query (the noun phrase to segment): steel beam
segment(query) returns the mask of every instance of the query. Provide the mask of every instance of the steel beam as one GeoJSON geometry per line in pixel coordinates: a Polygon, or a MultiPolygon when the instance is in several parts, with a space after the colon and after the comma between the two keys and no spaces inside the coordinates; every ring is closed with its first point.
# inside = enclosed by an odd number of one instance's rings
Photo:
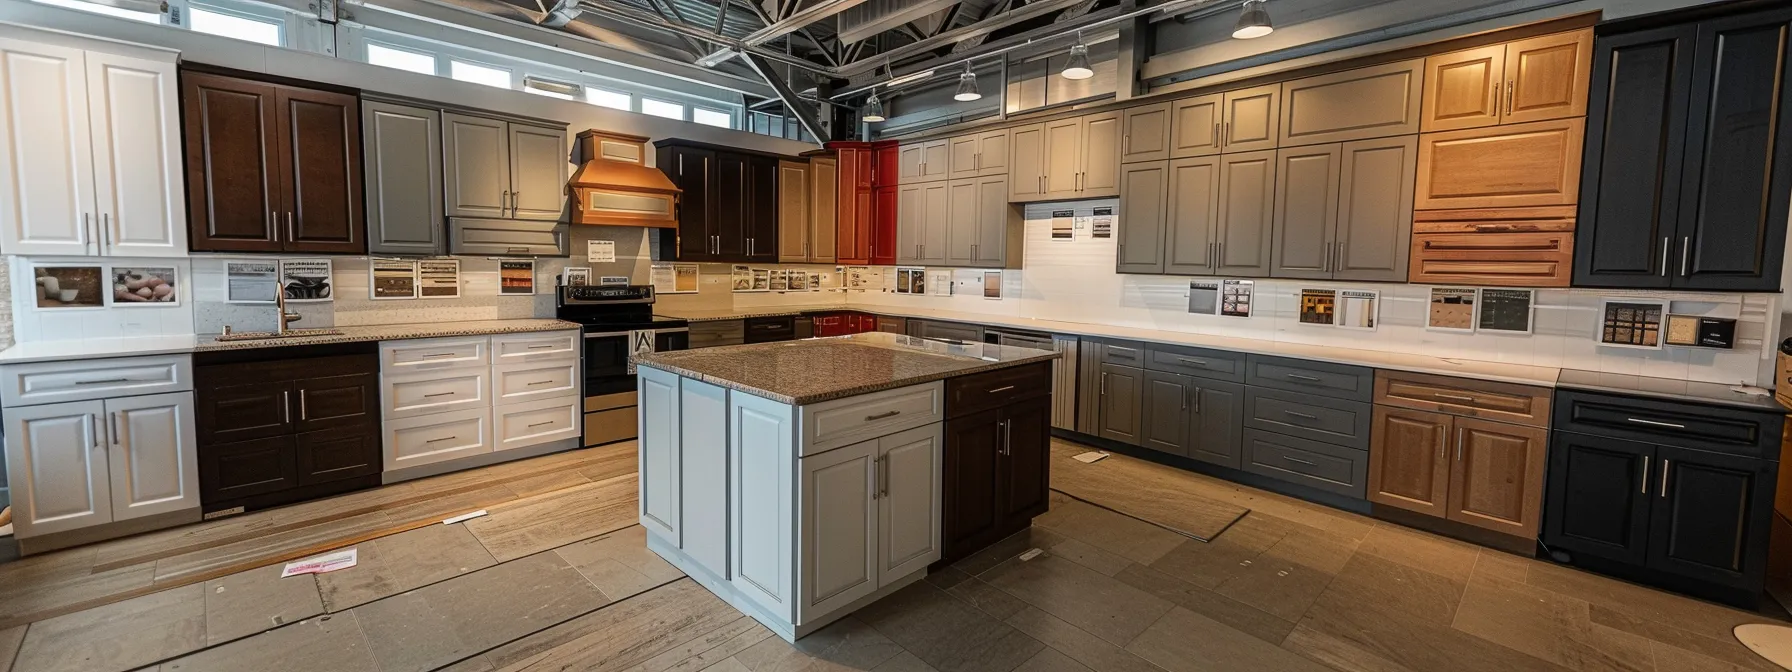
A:
{"type": "Polygon", "coordinates": [[[669,20],[654,14],[623,5],[582,0],[582,5],[585,10],[650,28],[654,28],[723,45],[770,60],[813,72],[828,73],[830,68],[799,58],[756,46],[745,45],[741,41],[711,32],[707,29],[669,20]]]}
{"type": "MultiPolygon", "coordinates": [[[[861,4],[868,0],[824,0],[805,9],[797,10],[782,18],[774,19],[760,11],[767,25],[745,36],[740,42],[751,47],[760,45],[861,4]]],[[[698,64],[712,67],[739,54],[738,50],[725,48],[714,51],[697,59],[698,64]]],[[[792,6],[797,3],[792,0],[792,6]]]]}
{"type": "Polygon", "coordinates": [[[797,92],[791,88],[786,80],[776,72],[774,64],[756,53],[749,52],[743,60],[770,85],[790,112],[818,143],[824,142],[830,138],[817,113],[816,108],[801,99],[797,92]]]}
{"type": "MultiPolygon", "coordinates": [[[[984,36],[1015,24],[1075,6],[1085,0],[1041,0],[962,28],[950,30],[879,54],[877,58],[848,63],[839,68],[838,76],[844,78],[854,77],[870,71],[882,64],[876,61],[896,62],[950,44],[976,36],[984,36]]],[[[934,65],[915,69],[924,70],[934,65]]]]}

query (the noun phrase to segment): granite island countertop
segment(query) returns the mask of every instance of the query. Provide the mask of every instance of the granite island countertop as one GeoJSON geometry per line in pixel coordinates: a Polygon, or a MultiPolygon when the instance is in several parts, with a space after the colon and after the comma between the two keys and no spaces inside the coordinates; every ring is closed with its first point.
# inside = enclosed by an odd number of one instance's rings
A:
{"type": "Polygon", "coordinates": [[[864,333],[845,336],[634,355],[632,362],[792,405],[802,405],[919,384],[969,374],[1056,359],[1056,352],[990,344],[957,344],[886,333],[864,333]]]}
{"type": "Polygon", "coordinates": [[[333,327],[341,334],[322,334],[298,337],[224,341],[218,341],[215,335],[183,335],[81,339],[20,343],[0,351],[0,364],[7,364],[222,351],[360,342],[556,331],[581,328],[579,324],[555,319],[532,318],[431,323],[333,327]]]}

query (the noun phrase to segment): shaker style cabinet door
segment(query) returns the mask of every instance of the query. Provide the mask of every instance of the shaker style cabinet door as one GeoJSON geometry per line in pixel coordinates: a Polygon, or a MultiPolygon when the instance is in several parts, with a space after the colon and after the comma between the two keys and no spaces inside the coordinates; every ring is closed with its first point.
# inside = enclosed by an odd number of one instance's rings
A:
{"type": "Polygon", "coordinates": [[[1418,138],[1410,135],[1342,143],[1335,238],[1337,249],[1331,277],[1340,280],[1403,282],[1408,279],[1413,213],[1413,186],[1416,178],[1418,138]]]}
{"type": "Polygon", "coordinates": [[[564,209],[569,166],[569,148],[565,127],[544,127],[512,122],[507,124],[510,171],[510,216],[516,220],[560,220],[564,209]]]}
{"type": "Polygon", "coordinates": [[[1082,118],[1071,118],[1048,122],[1043,125],[1044,150],[1043,157],[1044,165],[1043,194],[1049,198],[1077,197],[1081,184],[1081,168],[1084,162],[1084,123],[1082,118]]]}
{"type": "Polygon", "coordinates": [[[115,521],[183,510],[198,509],[200,505],[194,398],[192,391],[175,393],[116,398],[104,401],[108,444],[112,517],[115,521]]]}
{"type": "Polygon", "coordinates": [[[1281,83],[1223,93],[1221,140],[1225,152],[1247,152],[1275,148],[1279,139],[1281,112],[1281,83]]]}
{"type": "Polygon", "coordinates": [[[1165,215],[1166,200],[1174,197],[1166,194],[1168,162],[1156,161],[1126,164],[1122,168],[1120,187],[1120,220],[1118,224],[1117,259],[1116,271],[1122,273],[1164,273],[1165,215]]]}
{"type": "Polygon", "coordinates": [[[945,557],[961,557],[967,550],[979,548],[993,539],[1005,517],[998,496],[998,481],[1003,477],[1001,456],[1004,427],[1001,408],[949,419],[943,425],[944,450],[942,467],[944,516],[941,543],[945,557]]]}
{"type": "Polygon", "coordinates": [[[1010,133],[1009,128],[977,134],[977,176],[1003,175],[1008,173],[1010,154],[1009,147],[1010,133]]]}
{"type": "Polygon", "coordinates": [[[1170,105],[1171,134],[1169,152],[1170,158],[1178,158],[1216,154],[1221,151],[1220,135],[1222,123],[1221,105],[1224,99],[1220,93],[1172,101],[1170,105]]]}
{"type": "Polygon", "coordinates": [[[1271,266],[1272,230],[1276,184],[1276,152],[1272,150],[1224,155],[1220,156],[1219,215],[1215,241],[1215,274],[1249,277],[1267,276],[1271,266]]]}
{"type": "Polygon", "coordinates": [[[1147,370],[1142,375],[1143,384],[1142,408],[1138,442],[1141,447],[1179,456],[1187,456],[1190,438],[1189,407],[1191,392],[1191,378],[1178,374],[1147,370]]]}
{"type": "Polygon", "coordinates": [[[1125,108],[1122,113],[1121,163],[1163,160],[1169,158],[1171,131],[1171,102],[1125,108]]]}
{"type": "Polygon", "coordinates": [[[511,163],[508,124],[504,121],[445,112],[442,116],[443,122],[444,181],[446,216],[453,217],[503,218],[508,216],[511,163]]]}
{"type": "Polygon", "coordinates": [[[1551,547],[1641,566],[1649,552],[1650,514],[1660,472],[1654,444],[1555,431],[1549,449],[1547,499],[1549,505],[1543,531],[1543,541],[1551,547]]]}
{"type": "MultiPolygon", "coordinates": [[[[177,75],[175,64],[91,51],[86,53],[89,117],[92,139],[99,240],[108,256],[153,257],[186,257],[188,253],[186,201],[182,186],[177,75]]],[[[0,242],[0,250],[13,251],[0,242]]]]}
{"type": "Polygon", "coordinates": [[[947,142],[948,166],[948,179],[956,179],[977,176],[979,168],[978,163],[979,139],[976,134],[948,138],[947,142]]]}
{"type": "Polygon", "coordinates": [[[114,508],[108,493],[110,486],[109,463],[102,425],[104,401],[93,400],[6,409],[4,438],[11,482],[15,524],[21,538],[60,532],[111,522],[114,508]]]}
{"type": "Polygon", "coordinates": [[[1216,155],[1172,159],[1168,164],[1167,203],[1162,273],[1205,275],[1214,273],[1217,260],[1216,237],[1220,227],[1220,157],[1216,155]]]}
{"type": "Polygon", "coordinates": [[[1099,392],[1100,406],[1098,434],[1102,437],[1135,445],[1140,443],[1144,386],[1143,381],[1144,371],[1138,368],[1102,363],[1099,369],[1099,392]]]}
{"type": "Polygon", "coordinates": [[[779,262],[800,263],[807,261],[813,244],[811,216],[809,164],[790,161],[779,161],[777,186],[778,214],[778,258],[779,262]]]}
{"type": "Polygon", "coordinates": [[[1005,424],[1003,466],[999,471],[1000,512],[1005,520],[1003,530],[1021,529],[1037,516],[1045,513],[1049,507],[1050,439],[1051,406],[1043,396],[1003,407],[1002,412],[1005,424]]]}
{"type": "Polygon", "coordinates": [[[83,50],[0,38],[0,159],[0,253],[94,255],[98,247],[94,160],[90,134],[89,97],[83,50]]]}
{"type": "Polygon", "coordinates": [[[808,258],[811,263],[834,263],[837,258],[838,236],[840,232],[839,218],[840,208],[838,183],[839,175],[837,159],[817,157],[811,160],[808,172],[808,203],[798,203],[794,207],[809,209],[808,258]]]}
{"type": "Polygon", "coordinates": [[[1117,111],[1083,116],[1081,163],[1079,167],[1079,197],[1086,198],[1117,196],[1122,142],[1120,116],[1117,111]]]}
{"type": "Polygon", "coordinates": [[[283,240],[274,221],[279,217],[283,228],[286,171],[279,146],[280,107],[274,85],[195,72],[181,73],[190,243],[194,251],[278,251],[283,240]]]}
{"type": "Polygon", "coordinates": [[[876,439],[877,475],[881,483],[873,482],[878,494],[873,498],[877,511],[877,585],[881,586],[926,567],[941,557],[941,471],[943,455],[939,424],[937,422],[876,439]]]}
{"type": "Polygon", "coordinates": [[[802,567],[798,592],[801,596],[798,616],[831,612],[876,591],[880,576],[879,500],[879,440],[874,439],[799,459],[799,500],[803,513],[798,538],[802,557],[794,566],[802,567]]]}
{"type": "Polygon", "coordinates": [[[1648,565],[1654,569],[1703,580],[1734,585],[1760,585],[1773,500],[1772,485],[1778,466],[1775,462],[1702,451],[1660,446],[1656,452],[1660,462],[1653,491],[1648,565]]]}
{"type": "Polygon", "coordinates": [[[1007,175],[993,175],[975,179],[977,222],[973,243],[971,264],[980,267],[1002,267],[1007,263],[1010,211],[1007,195],[1009,189],[1007,175]]]}
{"type": "Polygon", "coordinates": [[[1277,150],[1276,182],[1271,275],[1275,277],[1330,279],[1336,262],[1335,243],[1341,151],[1338,143],[1277,150]]]}
{"type": "Polygon", "coordinates": [[[1428,132],[1473,128],[1498,124],[1503,103],[1503,80],[1506,70],[1506,44],[1495,44],[1426,58],[1424,80],[1421,131],[1428,132]]]}
{"type": "Polygon", "coordinates": [[[279,105],[277,137],[280,149],[284,191],[283,221],[277,222],[282,251],[350,254],[366,252],[364,217],[359,101],[353,95],[279,86],[276,99],[279,105]]]}
{"type": "Polygon", "coordinates": [[[1010,200],[1018,202],[1040,200],[1043,195],[1045,170],[1045,133],[1043,123],[1011,128],[1010,143],[1010,200]]]}
{"type": "Polygon", "coordinates": [[[945,251],[945,263],[956,266],[967,266],[972,264],[979,220],[977,196],[978,186],[974,178],[949,181],[947,189],[947,241],[945,251]]]}
{"type": "Polygon", "coordinates": [[[364,172],[366,183],[368,242],[371,253],[429,255],[446,252],[442,191],[441,111],[364,99],[361,104],[364,139],[364,172]]]}
{"type": "Polygon", "coordinates": [[[1283,82],[1279,147],[1284,147],[1412,134],[1418,132],[1424,61],[1415,59],[1283,82]]]}
{"type": "Polygon", "coordinates": [[[1191,410],[1192,415],[1188,446],[1188,456],[1198,460],[1235,468],[1241,467],[1244,387],[1234,383],[1193,379],[1191,410]]]}

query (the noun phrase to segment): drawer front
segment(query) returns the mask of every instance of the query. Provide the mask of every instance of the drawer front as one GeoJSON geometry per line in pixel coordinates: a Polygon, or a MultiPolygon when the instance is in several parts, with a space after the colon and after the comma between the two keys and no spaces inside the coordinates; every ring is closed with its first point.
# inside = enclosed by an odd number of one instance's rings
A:
{"type": "Polygon", "coordinates": [[[949,417],[956,417],[1006,405],[1019,400],[1050,394],[1053,390],[1051,362],[1043,362],[954,378],[946,381],[947,412],[949,417]]]}
{"type": "Polygon", "coordinates": [[[1406,372],[1379,370],[1376,374],[1374,403],[1421,410],[1484,418],[1539,427],[1549,427],[1552,390],[1539,387],[1406,372]]]}
{"type": "Polygon", "coordinates": [[[582,420],[581,403],[577,397],[561,397],[497,406],[493,411],[494,449],[499,451],[580,437],[582,420]]]}
{"type": "Polygon", "coordinates": [[[1780,414],[1706,405],[1559,389],[1556,394],[1553,429],[1572,432],[1777,460],[1784,419],[1780,414]]]}
{"type": "Polygon", "coordinates": [[[466,338],[449,338],[381,342],[381,371],[388,373],[394,373],[473,366],[485,366],[491,363],[489,355],[490,338],[486,337],[476,337],[466,338]]]}
{"type": "Polygon", "coordinates": [[[1372,404],[1336,399],[1316,395],[1246,387],[1245,427],[1252,428],[1363,450],[1368,448],[1372,418],[1372,404]]]}
{"type": "Polygon", "coordinates": [[[1365,498],[1369,455],[1365,452],[1246,428],[1243,435],[1244,451],[1243,467],[1245,471],[1289,482],[1356,498],[1365,498]]]}
{"type": "Polygon", "coordinates": [[[937,381],[929,383],[807,405],[798,408],[799,420],[804,439],[801,457],[939,421],[944,418],[944,383],[937,381]]]}
{"type": "Polygon", "coordinates": [[[1138,342],[1103,340],[1102,345],[1102,362],[1105,363],[1144,368],[1146,363],[1145,348],[1144,344],[1138,342]]]}
{"type": "Polygon", "coordinates": [[[578,396],[581,379],[579,363],[575,361],[548,361],[550,362],[505,364],[493,367],[491,397],[496,405],[529,400],[578,396]]]}
{"type": "Polygon", "coordinates": [[[0,390],[0,404],[9,407],[61,402],[186,391],[193,390],[192,358],[186,354],[30,363],[8,365],[0,368],[5,387],[0,390]]]}
{"type": "Polygon", "coordinates": [[[490,408],[475,408],[388,421],[383,424],[384,470],[388,471],[493,452],[490,408]]]}
{"type": "Polygon", "coordinates": [[[1367,402],[1373,398],[1373,370],[1361,367],[1267,356],[1251,355],[1248,359],[1247,384],[1291,391],[1311,393],[1344,399],[1367,402]]]}
{"type": "Polygon", "coordinates": [[[1246,356],[1241,353],[1165,344],[1150,344],[1146,346],[1147,369],[1184,374],[1198,377],[1231,382],[1241,382],[1245,381],[1246,356]]]}
{"type": "Polygon", "coordinates": [[[1450,233],[1413,235],[1408,281],[1412,283],[1452,283],[1501,286],[1541,287],[1565,287],[1569,284],[1573,251],[1573,232],[1522,233],[1450,233]]]}
{"type": "Polygon", "coordinates": [[[691,349],[743,344],[744,340],[744,323],[738,320],[694,322],[689,325],[689,345],[691,349]]]}
{"type": "Polygon", "coordinates": [[[382,400],[383,416],[389,419],[411,417],[440,412],[490,406],[490,385],[491,369],[487,367],[457,369],[446,371],[430,371],[382,376],[382,400]]]}
{"type": "Polygon", "coordinates": [[[577,330],[551,332],[499,335],[491,337],[491,349],[495,364],[501,365],[516,362],[528,362],[567,358],[578,359],[582,343],[581,332],[577,330]]]}

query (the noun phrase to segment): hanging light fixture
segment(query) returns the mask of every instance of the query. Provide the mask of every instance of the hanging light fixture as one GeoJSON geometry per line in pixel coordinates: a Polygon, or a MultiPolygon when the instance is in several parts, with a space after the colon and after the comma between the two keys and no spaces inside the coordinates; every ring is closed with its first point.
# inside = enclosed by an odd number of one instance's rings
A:
{"type": "Polygon", "coordinates": [[[1265,0],[1246,0],[1243,5],[1241,14],[1232,34],[1235,39],[1250,39],[1265,36],[1274,31],[1270,16],[1264,7],[1265,0]]]}
{"type": "Polygon", "coordinates": [[[1087,46],[1082,43],[1079,30],[1076,43],[1071,46],[1069,59],[1060,74],[1065,78],[1071,80],[1081,80],[1091,78],[1094,73],[1090,65],[1087,46]]]}
{"type": "Polygon", "coordinates": [[[874,123],[886,121],[883,105],[875,89],[874,89],[867,100],[862,112],[861,118],[863,122],[874,123]]]}
{"type": "Polygon", "coordinates": [[[954,100],[962,102],[978,101],[982,96],[978,89],[977,77],[973,71],[971,63],[966,61],[965,70],[960,76],[954,100]]]}

